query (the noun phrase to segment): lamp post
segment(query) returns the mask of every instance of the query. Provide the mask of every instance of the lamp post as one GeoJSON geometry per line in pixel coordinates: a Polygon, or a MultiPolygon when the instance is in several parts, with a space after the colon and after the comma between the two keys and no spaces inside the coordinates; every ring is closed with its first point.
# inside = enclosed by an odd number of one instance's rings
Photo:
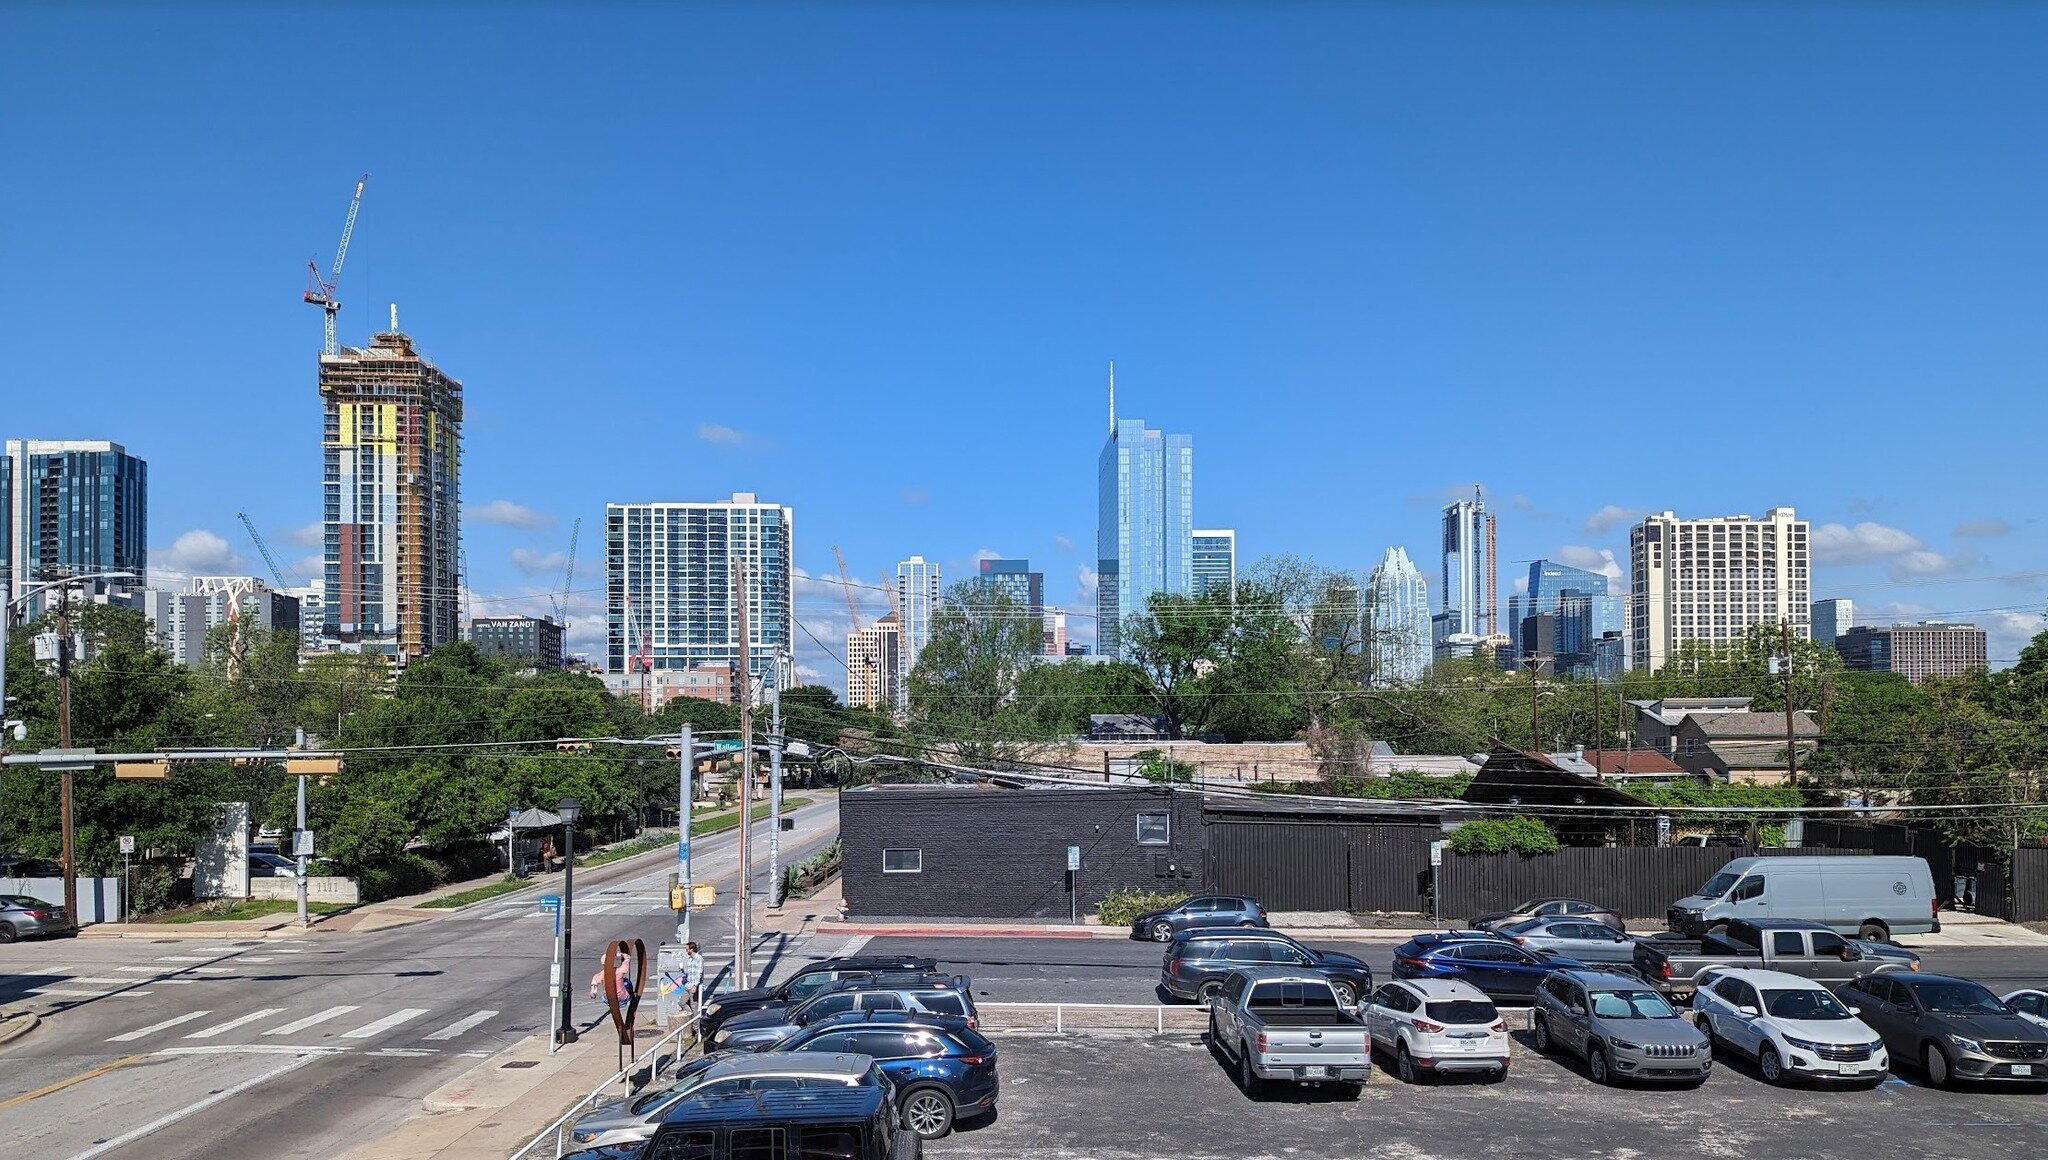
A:
{"type": "Polygon", "coordinates": [[[560,1001],[560,1043],[573,1043],[577,1038],[571,1019],[571,993],[569,977],[572,950],[574,825],[580,815],[581,803],[573,797],[560,800],[557,811],[563,825],[564,877],[561,909],[563,982],[560,1001]]]}

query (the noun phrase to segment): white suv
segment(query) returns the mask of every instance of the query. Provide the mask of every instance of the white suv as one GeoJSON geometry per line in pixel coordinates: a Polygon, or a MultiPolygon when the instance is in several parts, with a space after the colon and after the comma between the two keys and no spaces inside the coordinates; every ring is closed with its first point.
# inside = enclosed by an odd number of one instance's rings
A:
{"type": "Polygon", "coordinates": [[[1505,1078],[1511,1058],[1506,1024],[1490,999],[1474,986],[1456,980],[1412,979],[1389,982],[1375,991],[1361,1009],[1374,1047],[1393,1056],[1395,1072],[1404,1083],[1418,1083],[1423,1072],[1476,1072],[1489,1081],[1505,1078]]]}
{"type": "Polygon", "coordinates": [[[1889,1073],[1889,1061],[1882,1038],[1823,985],[1785,972],[1750,969],[1713,970],[1694,996],[1695,1023],[1712,1043],[1754,1058],[1765,1080],[1782,1085],[1797,1078],[1877,1084],[1889,1073]]]}

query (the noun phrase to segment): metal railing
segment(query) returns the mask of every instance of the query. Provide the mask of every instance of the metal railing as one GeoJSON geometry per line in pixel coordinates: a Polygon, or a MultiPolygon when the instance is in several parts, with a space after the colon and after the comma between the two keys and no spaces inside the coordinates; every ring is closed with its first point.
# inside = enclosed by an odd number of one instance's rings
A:
{"type": "MultiPolygon", "coordinates": [[[[975,1007],[980,1011],[1027,1010],[1052,1009],[1055,1033],[1064,1033],[1066,1029],[1066,1011],[1084,1011],[1151,1012],[1154,1016],[1155,1033],[1164,1034],[1166,1014],[1170,1011],[1206,1015],[1209,1010],[1207,1003],[1180,1004],[1090,1003],[1076,1002],[978,1002],[975,1007]]],[[[1000,1028],[1005,1031],[1017,1028],[1000,1028]]]]}
{"type": "Polygon", "coordinates": [[[553,1149],[551,1156],[557,1160],[565,1154],[565,1133],[569,1122],[589,1109],[608,1094],[614,1084],[626,1084],[626,1095],[637,1089],[630,1078],[644,1068],[647,1072],[647,1083],[651,1086],[666,1070],[682,1059],[682,1050],[679,1045],[665,1066],[661,1057],[663,1047],[679,1043],[683,1033],[695,1029],[701,1015],[693,1011],[677,1026],[645,1050],[641,1057],[609,1077],[552,1122],[507,1160],[525,1160],[552,1137],[553,1149]]]}

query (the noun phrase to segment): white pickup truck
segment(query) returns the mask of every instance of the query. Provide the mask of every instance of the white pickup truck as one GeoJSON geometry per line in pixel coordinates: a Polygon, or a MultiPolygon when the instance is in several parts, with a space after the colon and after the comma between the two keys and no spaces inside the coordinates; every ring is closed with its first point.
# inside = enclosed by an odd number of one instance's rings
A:
{"type": "Polygon", "coordinates": [[[1210,1043],[1236,1066],[1241,1087],[1249,1097],[1261,1093],[1267,1081],[1345,1085],[1355,1094],[1371,1073],[1370,1045],[1364,1023],[1341,1003],[1330,981],[1321,974],[1296,968],[1251,968],[1232,971],[1209,1006],[1210,1043]]]}

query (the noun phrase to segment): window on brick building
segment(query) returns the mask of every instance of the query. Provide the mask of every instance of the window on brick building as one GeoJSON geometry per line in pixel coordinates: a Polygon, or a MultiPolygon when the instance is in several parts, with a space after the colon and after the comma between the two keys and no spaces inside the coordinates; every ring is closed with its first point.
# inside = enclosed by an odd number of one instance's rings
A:
{"type": "Polygon", "coordinates": [[[891,848],[883,850],[883,873],[922,873],[922,850],[914,848],[891,848]]]}
{"type": "Polygon", "coordinates": [[[1136,815],[1136,842],[1141,845],[1169,845],[1170,835],[1169,814],[1162,812],[1156,813],[1140,813],[1136,815]]]}

